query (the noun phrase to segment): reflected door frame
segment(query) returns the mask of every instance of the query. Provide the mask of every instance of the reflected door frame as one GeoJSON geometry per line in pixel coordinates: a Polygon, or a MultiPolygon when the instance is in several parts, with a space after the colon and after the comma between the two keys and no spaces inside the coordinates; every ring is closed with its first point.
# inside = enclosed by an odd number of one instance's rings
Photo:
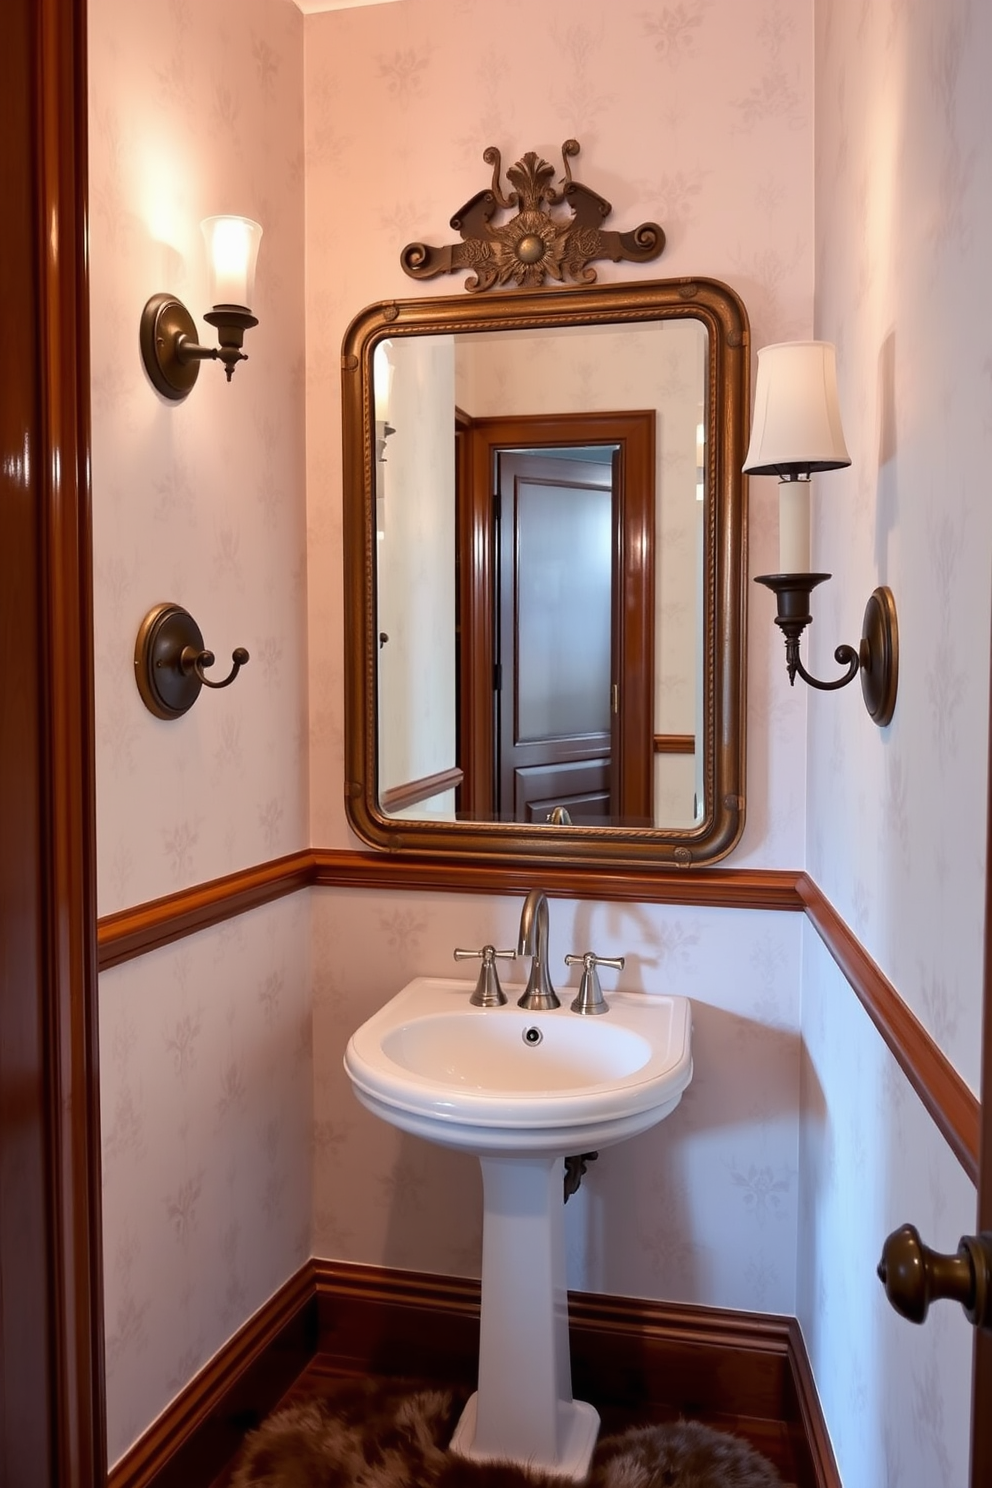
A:
{"type": "Polygon", "coordinates": [[[645,410],[477,419],[460,409],[456,413],[457,468],[458,658],[459,687],[458,762],[465,775],[458,808],[461,819],[485,821],[493,818],[495,797],[494,719],[495,715],[495,662],[493,618],[498,600],[495,550],[494,493],[495,452],[502,447],[534,449],[599,444],[618,446],[617,569],[621,598],[616,610],[622,619],[614,639],[617,658],[615,675],[619,680],[615,751],[623,786],[618,815],[644,816],[643,806],[652,800],[655,583],[655,410],[645,410]]]}
{"type": "Polygon", "coordinates": [[[499,820],[546,823],[554,807],[564,807],[573,823],[604,826],[620,816],[619,787],[623,784],[616,763],[617,634],[621,615],[616,523],[618,480],[613,446],[606,446],[609,458],[587,462],[545,450],[497,450],[497,556],[499,599],[495,738],[499,820]]]}

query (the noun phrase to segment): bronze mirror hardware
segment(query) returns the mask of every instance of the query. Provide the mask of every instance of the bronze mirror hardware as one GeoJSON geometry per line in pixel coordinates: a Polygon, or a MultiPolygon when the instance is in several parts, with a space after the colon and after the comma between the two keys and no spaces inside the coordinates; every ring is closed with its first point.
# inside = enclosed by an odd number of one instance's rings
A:
{"type": "Polygon", "coordinates": [[[240,646],[232,654],[233,670],[221,681],[210,680],[205,671],[215,663],[215,654],[205,648],[200,628],[187,611],[177,604],[166,602],[153,607],[144,618],[137,634],[134,659],[136,683],[143,701],[151,712],[161,719],[175,719],[187,712],[198,697],[202,686],[217,690],[229,686],[249,659],[249,652],[240,646]]]}
{"type": "Polygon", "coordinates": [[[734,291],[716,281],[684,279],[537,292],[381,302],[361,311],[345,334],[342,363],[346,662],[346,811],[360,838],[394,853],[641,869],[711,863],[732,850],[743,828],[745,787],[746,484],[741,473],[749,414],[749,335],[746,311],[734,291]],[[577,673],[597,676],[594,721],[544,727],[554,747],[542,758],[538,738],[547,705],[577,673]],[[376,462],[375,353],[385,342],[392,361],[390,461],[376,462]],[[550,542],[514,570],[511,552],[527,538],[531,492],[550,499],[550,542]],[[589,517],[593,533],[591,566],[573,558],[573,538],[589,517]],[[584,626],[578,658],[562,663],[555,648],[584,626]],[[507,766],[496,739],[501,726],[520,748],[507,766]],[[536,483],[519,458],[547,457],[536,483]],[[574,420],[589,424],[590,436],[579,448],[571,431],[574,420]],[[524,642],[507,639],[520,618],[533,625],[524,642]],[[513,401],[528,388],[541,403],[534,412],[513,401]],[[505,456],[504,495],[494,489],[505,456]]]}
{"type": "Polygon", "coordinates": [[[572,178],[569,160],[581,151],[577,140],[569,139],[562,145],[563,176],[560,188],[553,185],[554,168],[534,151],[528,152],[505,172],[514,189],[505,194],[500,186],[501,154],[494,145],[484,150],[483,159],[493,167],[492,186],[475,194],[450,220],[450,226],[461,234],[461,242],[436,248],[420,242],[408,244],[401,253],[401,266],[410,277],[422,279],[470,268],[473,272],[463,285],[468,292],[482,292],[494,286],[541,287],[548,278],[593,284],[598,276],[589,261],[604,258],[642,263],[660,256],[665,244],[665,233],[656,223],[643,223],[631,232],[603,231],[600,226],[613,209],[608,201],[572,178]],[[498,208],[508,212],[517,207],[516,215],[501,225],[491,223],[498,208]],[[565,203],[571,216],[554,216],[552,209],[565,203]]]}

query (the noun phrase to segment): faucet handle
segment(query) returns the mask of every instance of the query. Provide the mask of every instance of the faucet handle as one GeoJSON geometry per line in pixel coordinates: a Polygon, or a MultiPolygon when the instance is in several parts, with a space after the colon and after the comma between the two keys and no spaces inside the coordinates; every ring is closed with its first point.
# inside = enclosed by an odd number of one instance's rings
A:
{"type": "Polygon", "coordinates": [[[583,968],[578,994],[571,1004],[571,1011],[582,1014],[601,1014],[609,1010],[603,995],[597,969],[601,965],[622,970],[625,963],[625,957],[611,958],[601,957],[590,951],[580,954],[566,954],[565,965],[581,964],[583,968]]]}
{"type": "Polygon", "coordinates": [[[516,959],[516,950],[497,951],[490,943],[477,951],[455,948],[454,959],[459,960],[480,958],[482,963],[477,984],[470,999],[471,1006],[492,1007],[506,1004],[508,1000],[500,985],[495,963],[497,959],[516,959]]]}

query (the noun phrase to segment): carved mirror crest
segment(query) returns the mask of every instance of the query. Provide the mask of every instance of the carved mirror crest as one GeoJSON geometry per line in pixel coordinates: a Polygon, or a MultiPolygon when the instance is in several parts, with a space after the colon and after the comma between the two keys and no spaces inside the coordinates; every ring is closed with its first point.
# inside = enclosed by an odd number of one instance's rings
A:
{"type": "Polygon", "coordinates": [[[492,186],[477,193],[451,218],[450,226],[461,234],[460,242],[436,248],[420,242],[407,245],[401,253],[401,266],[412,278],[425,279],[467,268],[473,271],[463,287],[470,292],[482,292],[496,285],[535,288],[545,286],[547,279],[593,284],[598,276],[590,261],[607,258],[613,261],[649,262],[662,253],[666,236],[659,225],[647,221],[628,233],[602,230],[601,223],[612,213],[611,203],[571,177],[570,159],[578,155],[581,146],[571,138],[562,144],[563,176],[560,186],[553,185],[554,168],[534,151],[528,152],[505,173],[513,189],[504,194],[500,184],[501,156],[496,146],[487,147],[482,158],[493,167],[492,186]],[[492,223],[498,209],[517,213],[502,225],[492,223]],[[564,203],[569,209],[568,216],[553,211],[564,203]]]}

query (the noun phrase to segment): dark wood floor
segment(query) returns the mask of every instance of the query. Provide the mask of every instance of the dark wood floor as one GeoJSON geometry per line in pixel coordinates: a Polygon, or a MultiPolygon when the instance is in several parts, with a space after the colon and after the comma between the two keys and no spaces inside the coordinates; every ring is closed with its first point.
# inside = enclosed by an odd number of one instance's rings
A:
{"type": "MultiPolygon", "coordinates": [[[[659,1402],[646,1405],[642,1401],[632,1410],[616,1399],[591,1399],[602,1419],[601,1437],[634,1426],[656,1424],[683,1418],[697,1419],[717,1429],[731,1433],[746,1440],[773,1463],[785,1483],[800,1488],[817,1488],[809,1470],[809,1460],[800,1428],[794,1424],[734,1415],[705,1413],[690,1414],[659,1402]]],[[[357,1378],[330,1358],[318,1354],[283,1398],[278,1408],[308,1398],[331,1395],[345,1381],[357,1378]]],[[[442,1380],[432,1377],[431,1384],[470,1387],[473,1381],[453,1378],[442,1380]]],[[[212,1488],[229,1488],[234,1463],[213,1483],[212,1488]]]]}

